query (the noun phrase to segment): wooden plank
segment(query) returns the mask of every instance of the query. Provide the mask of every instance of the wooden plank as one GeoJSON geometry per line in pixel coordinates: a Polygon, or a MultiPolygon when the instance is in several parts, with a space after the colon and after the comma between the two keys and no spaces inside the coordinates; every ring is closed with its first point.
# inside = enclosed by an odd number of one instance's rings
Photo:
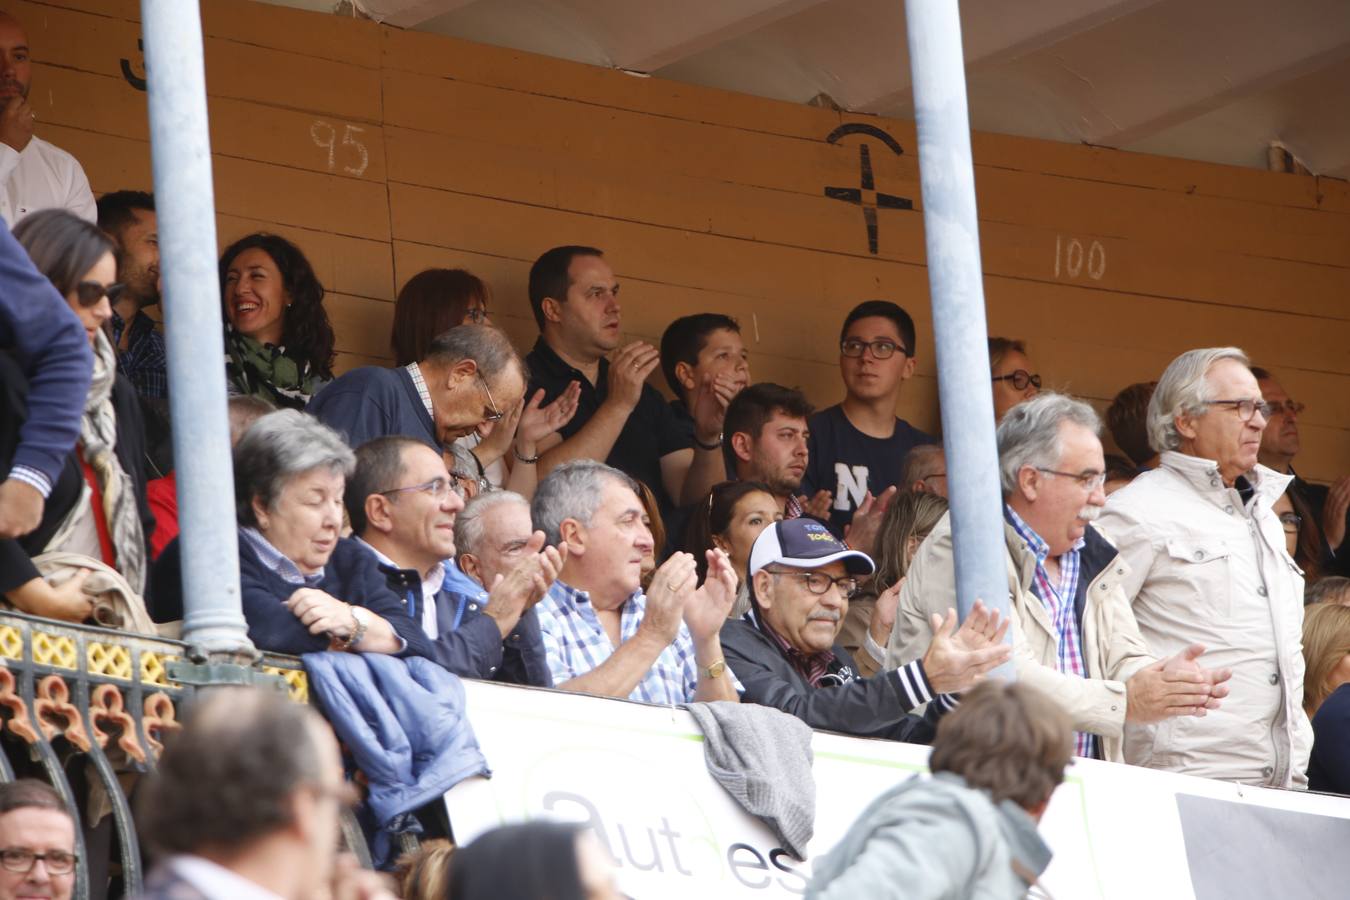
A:
{"type": "Polygon", "coordinates": [[[386,357],[390,355],[389,337],[393,319],[393,304],[387,301],[358,297],[329,291],[324,300],[324,305],[337,336],[337,348],[342,351],[369,357],[386,357]]]}
{"type": "Polygon", "coordinates": [[[393,363],[388,357],[370,357],[342,351],[338,351],[335,355],[334,366],[334,376],[339,376],[355,368],[372,365],[386,367],[393,363]]]}
{"type": "Polygon", "coordinates": [[[392,260],[390,245],[382,242],[349,237],[318,230],[292,227],[271,222],[217,214],[218,242],[222,249],[242,236],[259,231],[276,233],[292,241],[305,253],[320,280],[328,290],[391,302],[394,297],[392,260]]]}
{"type": "Polygon", "coordinates": [[[349,178],[321,174],[250,161],[217,156],[214,160],[216,210],[234,215],[387,242],[390,235],[385,185],[349,178]]]}

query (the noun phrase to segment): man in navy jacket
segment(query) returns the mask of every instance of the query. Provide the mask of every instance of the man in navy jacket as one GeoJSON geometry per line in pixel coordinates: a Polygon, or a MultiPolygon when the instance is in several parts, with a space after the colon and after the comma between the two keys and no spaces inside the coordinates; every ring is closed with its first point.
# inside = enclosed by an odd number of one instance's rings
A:
{"type": "Polygon", "coordinates": [[[527,534],[510,568],[495,574],[487,591],[459,571],[454,561],[456,517],[465,506],[440,454],[413,437],[391,436],[368,441],[357,450],[357,467],[347,486],[345,500],[354,534],[377,559],[390,587],[404,600],[406,614],[417,622],[432,646],[430,657],[457,675],[549,686],[548,674],[538,622],[532,609],[554,580],[566,554],[566,547],[542,549],[543,533],[527,534]]]}

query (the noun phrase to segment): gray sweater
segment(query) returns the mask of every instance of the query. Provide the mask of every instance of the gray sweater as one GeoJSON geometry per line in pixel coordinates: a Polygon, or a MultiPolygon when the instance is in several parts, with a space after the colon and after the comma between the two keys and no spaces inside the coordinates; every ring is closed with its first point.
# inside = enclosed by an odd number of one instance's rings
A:
{"type": "Polygon", "coordinates": [[[1009,900],[1023,898],[1050,861],[1051,851],[1036,831],[1036,823],[1028,813],[1009,800],[995,805],[986,791],[968,788],[961,777],[941,772],[930,778],[914,776],[881,795],[867,807],[835,848],[814,863],[812,879],[806,893],[807,900],[865,899],[870,900],[1009,900]]]}

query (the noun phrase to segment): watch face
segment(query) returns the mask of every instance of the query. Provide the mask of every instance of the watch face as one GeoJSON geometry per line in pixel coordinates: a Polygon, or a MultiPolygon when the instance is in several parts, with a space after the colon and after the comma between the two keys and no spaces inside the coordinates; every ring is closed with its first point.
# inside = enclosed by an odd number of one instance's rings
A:
{"type": "Polygon", "coordinates": [[[360,623],[364,625],[368,625],[370,620],[369,618],[370,614],[368,610],[362,607],[353,605],[351,608],[351,612],[354,618],[360,623]]]}

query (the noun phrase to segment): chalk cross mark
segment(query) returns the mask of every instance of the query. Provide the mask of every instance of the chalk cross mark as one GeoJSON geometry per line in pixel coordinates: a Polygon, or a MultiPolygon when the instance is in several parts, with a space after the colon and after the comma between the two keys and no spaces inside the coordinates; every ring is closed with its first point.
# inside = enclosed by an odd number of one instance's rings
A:
{"type": "MultiPolygon", "coordinates": [[[[826,197],[850,203],[862,209],[868,240],[870,255],[878,255],[878,208],[906,210],[913,210],[913,200],[877,191],[869,145],[864,143],[859,146],[859,165],[860,171],[859,188],[827,186],[823,189],[826,197]]],[[[837,128],[828,136],[827,142],[832,144],[851,134],[861,134],[878,139],[897,155],[904,154],[901,145],[891,136],[875,126],[859,123],[848,123],[837,128]]]]}

